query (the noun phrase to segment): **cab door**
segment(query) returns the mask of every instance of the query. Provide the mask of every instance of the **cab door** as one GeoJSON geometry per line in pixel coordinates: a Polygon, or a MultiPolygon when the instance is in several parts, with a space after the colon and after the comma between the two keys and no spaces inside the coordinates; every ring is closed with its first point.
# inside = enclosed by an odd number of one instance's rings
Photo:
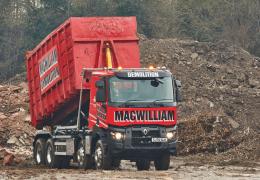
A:
{"type": "Polygon", "coordinates": [[[108,126],[106,122],[107,96],[106,94],[107,90],[106,82],[104,78],[103,78],[92,76],[91,80],[90,81],[91,86],[90,87],[90,99],[89,118],[89,128],[92,129],[96,126],[96,127],[103,128],[107,128],[108,126]]]}

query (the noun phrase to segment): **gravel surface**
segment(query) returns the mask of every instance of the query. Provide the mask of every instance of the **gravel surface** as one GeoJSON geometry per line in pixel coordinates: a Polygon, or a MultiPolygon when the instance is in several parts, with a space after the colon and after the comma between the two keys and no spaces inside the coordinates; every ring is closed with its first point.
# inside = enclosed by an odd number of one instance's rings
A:
{"type": "Polygon", "coordinates": [[[256,180],[260,179],[260,165],[252,166],[219,166],[213,165],[203,164],[196,162],[186,162],[189,161],[185,158],[174,158],[171,162],[171,168],[167,171],[155,171],[153,167],[148,171],[137,171],[133,163],[126,161],[122,162],[122,164],[119,170],[110,171],[84,170],[77,169],[72,167],[69,169],[49,169],[45,167],[38,167],[34,166],[24,167],[5,167],[1,168],[0,173],[0,179],[31,179],[36,180],[53,179],[51,180],[60,179],[68,179],[72,180],[85,179],[91,180],[102,179],[110,179],[153,179],[159,180],[180,179],[188,180],[195,179],[199,180],[204,179],[216,180],[221,179],[233,179],[245,180],[249,179],[256,180]]]}

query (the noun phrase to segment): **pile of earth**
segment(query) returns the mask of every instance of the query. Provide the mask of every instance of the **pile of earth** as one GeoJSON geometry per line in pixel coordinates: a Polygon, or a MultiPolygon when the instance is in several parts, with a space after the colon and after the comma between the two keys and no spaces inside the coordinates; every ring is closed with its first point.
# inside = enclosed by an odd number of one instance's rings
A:
{"type": "Polygon", "coordinates": [[[28,95],[27,84],[23,82],[18,85],[9,85],[11,84],[0,85],[0,163],[3,164],[8,165],[16,163],[19,164],[20,162],[31,158],[32,152],[32,141],[35,131],[35,130],[30,124],[30,118],[28,110],[28,101],[29,103],[28,95]]]}
{"type": "Polygon", "coordinates": [[[147,67],[150,65],[159,66],[165,66],[171,70],[176,78],[182,81],[182,86],[183,102],[180,103],[178,109],[178,137],[179,135],[178,151],[179,155],[202,154],[217,154],[218,159],[229,160],[254,160],[259,161],[260,157],[260,75],[259,66],[260,68],[260,58],[253,56],[246,51],[225,41],[221,41],[217,43],[211,43],[199,42],[191,40],[165,39],[147,39],[142,36],[141,43],[141,57],[143,65],[147,67]]]}

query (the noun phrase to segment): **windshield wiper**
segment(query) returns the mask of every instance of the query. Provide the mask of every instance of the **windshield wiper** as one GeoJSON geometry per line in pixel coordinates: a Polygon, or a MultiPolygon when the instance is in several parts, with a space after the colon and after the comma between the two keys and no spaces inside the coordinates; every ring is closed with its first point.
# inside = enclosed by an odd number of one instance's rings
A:
{"type": "Polygon", "coordinates": [[[165,99],[158,99],[153,101],[152,103],[155,105],[163,106],[166,105],[162,103],[165,103],[162,101],[170,100],[172,103],[173,99],[169,99],[163,98],[165,99]]]}
{"type": "MultiPolygon", "coordinates": [[[[143,100],[138,100],[132,99],[134,100],[129,99],[131,100],[128,100],[124,102],[119,105],[121,107],[125,105],[130,102],[143,102],[143,100]]],[[[163,101],[168,100],[173,101],[173,99],[157,99],[159,100],[155,100],[151,102],[151,103],[159,105],[164,105],[162,104],[163,102],[158,103],[159,101],[163,101]]],[[[150,102],[145,102],[148,103],[150,102]]]]}
{"type": "Polygon", "coordinates": [[[132,99],[128,100],[120,104],[119,106],[121,106],[121,107],[125,105],[130,102],[138,102],[143,100],[130,100],[132,99]]]}
{"type": "Polygon", "coordinates": [[[157,103],[156,102],[169,100],[172,102],[173,102],[173,99],[165,99],[167,98],[163,99],[154,100],[153,103],[157,103]]]}

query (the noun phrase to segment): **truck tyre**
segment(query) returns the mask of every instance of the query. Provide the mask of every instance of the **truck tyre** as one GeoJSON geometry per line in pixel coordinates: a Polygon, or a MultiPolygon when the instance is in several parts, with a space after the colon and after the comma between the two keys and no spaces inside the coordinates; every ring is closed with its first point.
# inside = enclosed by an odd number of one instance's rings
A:
{"type": "Polygon", "coordinates": [[[40,138],[35,142],[34,149],[34,158],[37,165],[44,165],[45,163],[45,153],[46,143],[44,139],[40,138]]]}
{"type": "Polygon", "coordinates": [[[78,148],[77,153],[77,159],[78,167],[81,168],[85,169],[89,169],[93,168],[93,160],[91,156],[92,155],[86,155],[85,152],[84,146],[82,141],[81,141],[78,148]]]}
{"type": "Polygon", "coordinates": [[[55,151],[54,144],[52,140],[53,139],[48,139],[46,143],[46,155],[45,162],[46,160],[46,165],[51,168],[61,168],[62,164],[62,157],[60,156],[55,155],[55,151]]]}
{"type": "Polygon", "coordinates": [[[154,161],[155,169],[158,170],[168,170],[170,165],[170,155],[168,154],[163,154],[162,156],[154,161]]]}
{"type": "Polygon", "coordinates": [[[121,160],[119,159],[113,159],[111,165],[113,169],[119,169],[121,162],[121,160]]]}
{"type": "Polygon", "coordinates": [[[108,152],[106,155],[105,152],[104,146],[101,140],[98,140],[96,144],[96,146],[94,154],[95,168],[98,169],[102,169],[107,170],[111,169],[111,165],[112,165],[111,161],[111,157],[108,152]]]}
{"type": "Polygon", "coordinates": [[[136,165],[138,170],[140,171],[145,170],[149,170],[150,168],[150,161],[148,160],[138,160],[137,162],[136,160],[136,165]]]}

